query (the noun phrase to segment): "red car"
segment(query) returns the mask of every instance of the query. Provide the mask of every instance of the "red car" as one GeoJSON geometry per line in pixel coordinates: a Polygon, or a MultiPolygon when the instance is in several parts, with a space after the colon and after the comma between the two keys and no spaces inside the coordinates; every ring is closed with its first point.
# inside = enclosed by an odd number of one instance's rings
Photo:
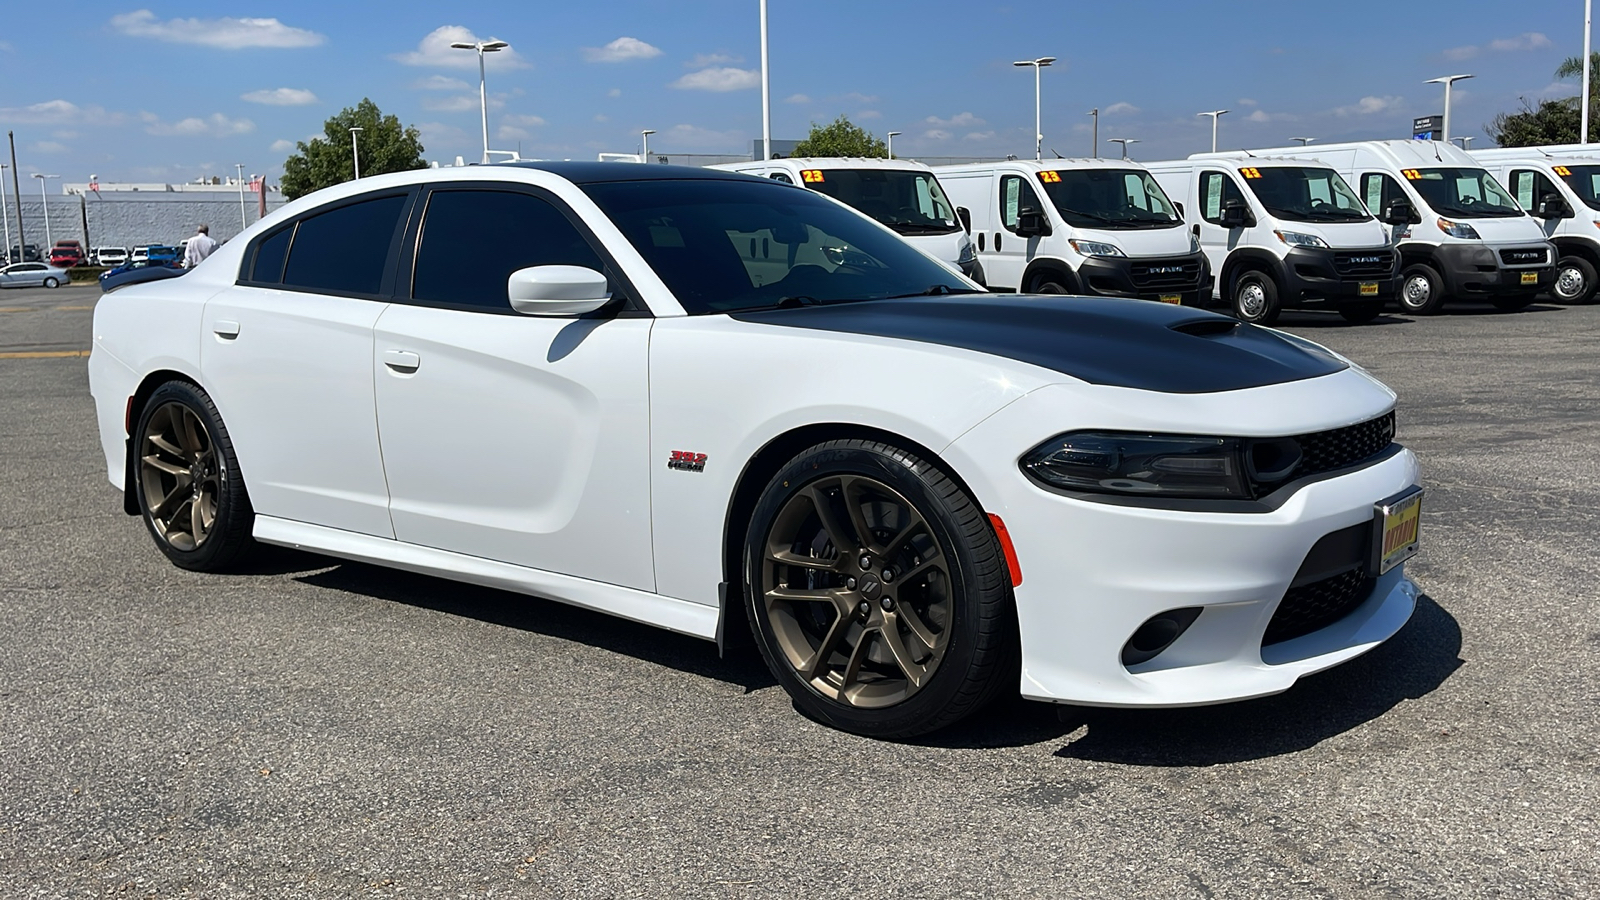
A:
{"type": "Polygon", "coordinates": [[[52,248],[49,255],[49,262],[53,265],[63,268],[70,268],[74,266],[82,265],[86,262],[81,248],[77,246],[58,246],[52,248]]]}

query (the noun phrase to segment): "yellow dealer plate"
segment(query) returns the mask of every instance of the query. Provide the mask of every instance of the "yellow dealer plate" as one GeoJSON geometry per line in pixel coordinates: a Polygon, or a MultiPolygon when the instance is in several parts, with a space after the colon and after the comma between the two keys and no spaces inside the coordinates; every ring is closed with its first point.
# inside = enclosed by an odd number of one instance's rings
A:
{"type": "Polygon", "coordinates": [[[1177,294],[1164,294],[1159,296],[1160,303],[1181,304],[1182,300],[1181,295],[1177,294]]]}
{"type": "Polygon", "coordinates": [[[1537,284],[1538,278],[1538,274],[1535,272],[1525,272],[1521,274],[1521,284],[1526,285],[1537,284]]]}
{"type": "Polygon", "coordinates": [[[1379,288],[1378,283],[1372,282],[1370,283],[1360,283],[1359,288],[1360,295],[1365,296],[1373,296],[1377,295],[1379,288]]]}

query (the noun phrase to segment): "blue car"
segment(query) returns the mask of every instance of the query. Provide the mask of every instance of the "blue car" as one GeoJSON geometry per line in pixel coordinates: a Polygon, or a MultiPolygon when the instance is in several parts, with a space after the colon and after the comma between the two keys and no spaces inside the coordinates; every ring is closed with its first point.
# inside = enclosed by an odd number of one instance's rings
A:
{"type": "MultiPolygon", "coordinates": [[[[127,285],[181,276],[186,273],[186,269],[177,267],[175,259],[163,259],[159,257],[132,261],[102,273],[98,279],[103,292],[108,292],[127,285]]],[[[173,248],[153,248],[152,250],[173,248]]]]}

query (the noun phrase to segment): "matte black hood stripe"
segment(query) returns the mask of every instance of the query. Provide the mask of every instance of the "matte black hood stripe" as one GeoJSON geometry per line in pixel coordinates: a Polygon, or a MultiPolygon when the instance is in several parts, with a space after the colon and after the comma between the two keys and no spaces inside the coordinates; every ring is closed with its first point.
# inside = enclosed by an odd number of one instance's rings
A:
{"type": "Polygon", "coordinates": [[[1090,383],[1169,393],[1208,393],[1244,389],[1319,377],[1348,368],[1341,360],[1304,342],[1294,341],[1271,331],[1204,311],[1147,301],[1081,297],[1002,295],[959,295],[899,299],[734,313],[730,317],[747,322],[900,339],[960,348],[992,354],[1056,371],[1090,383]]]}

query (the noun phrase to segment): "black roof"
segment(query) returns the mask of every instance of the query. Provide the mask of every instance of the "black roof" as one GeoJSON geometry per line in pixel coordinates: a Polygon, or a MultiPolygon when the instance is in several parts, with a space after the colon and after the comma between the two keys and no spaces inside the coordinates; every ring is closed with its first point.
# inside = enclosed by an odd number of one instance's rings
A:
{"type": "Polygon", "coordinates": [[[717,180],[728,181],[749,180],[752,176],[738,173],[687,166],[608,162],[568,161],[520,161],[490,164],[548,171],[576,184],[657,180],[717,180]]]}

